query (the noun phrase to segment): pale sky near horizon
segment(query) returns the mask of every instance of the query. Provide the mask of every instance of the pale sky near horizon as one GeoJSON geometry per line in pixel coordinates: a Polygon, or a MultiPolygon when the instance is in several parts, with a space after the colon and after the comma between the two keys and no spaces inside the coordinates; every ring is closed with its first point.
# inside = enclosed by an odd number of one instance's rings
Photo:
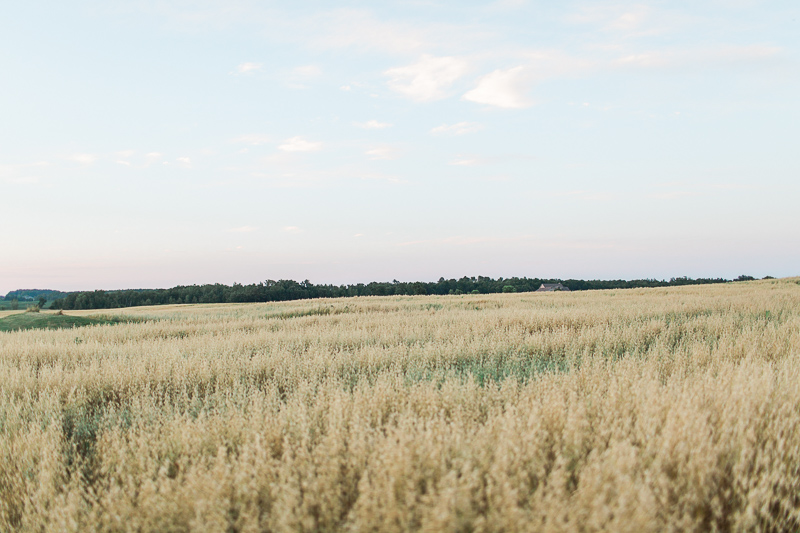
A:
{"type": "Polygon", "coordinates": [[[96,0],[71,2],[39,1],[7,3],[0,20],[0,294],[23,287],[74,290],[162,287],[196,283],[248,283],[283,278],[325,283],[428,280],[475,275],[598,279],[799,275],[800,269],[800,5],[797,1],[718,0],[694,1],[300,2],[96,0]]]}

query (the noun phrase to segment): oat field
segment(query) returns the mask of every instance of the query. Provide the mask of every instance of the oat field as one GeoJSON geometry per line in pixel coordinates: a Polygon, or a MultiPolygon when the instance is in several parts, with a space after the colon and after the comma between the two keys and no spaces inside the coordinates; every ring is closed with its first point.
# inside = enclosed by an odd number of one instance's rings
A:
{"type": "Polygon", "coordinates": [[[138,318],[133,322],[68,329],[0,332],[0,531],[271,531],[589,532],[596,531],[797,531],[800,527],[800,279],[784,279],[720,285],[592,292],[365,298],[256,304],[155,307],[108,312],[138,318]]]}

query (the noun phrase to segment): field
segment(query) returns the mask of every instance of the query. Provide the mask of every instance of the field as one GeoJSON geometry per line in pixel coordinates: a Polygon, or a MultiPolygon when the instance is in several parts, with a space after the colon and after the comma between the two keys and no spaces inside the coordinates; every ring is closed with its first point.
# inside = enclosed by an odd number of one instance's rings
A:
{"type": "MultiPolygon", "coordinates": [[[[721,285],[563,293],[360,298],[260,304],[173,306],[113,310],[121,322],[66,329],[0,332],[0,531],[581,531],[798,531],[800,520],[800,279],[786,279],[721,285]]],[[[66,312],[76,318],[95,312],[66,312]]]]}

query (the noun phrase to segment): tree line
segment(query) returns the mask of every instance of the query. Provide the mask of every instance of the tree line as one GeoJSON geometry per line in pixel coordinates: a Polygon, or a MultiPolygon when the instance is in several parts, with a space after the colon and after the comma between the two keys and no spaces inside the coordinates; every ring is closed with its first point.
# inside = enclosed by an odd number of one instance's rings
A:
{"type": "MultiPolygon", "coordinates": [[[[376,282],[345,285],[314,284],[307,280],[300,282],[292,280],[272,280],[246,285],[236,283],[232,285],[214,284],[181,286],[165,289],[145,289],[106,291],[100,290],[71,293],[53,302],[51,308],[71,310],[113,308],[170,304],[253,302],[264,302],[322,298],[365,296],[411,295],[485,294],[505,292],[528,292],[537,290],[542,283],[560,283],[572,291],[587,290],[677,286],[698,284],[725,283],[730,281],[722,278],[696,278],[680,277],[667,280],[644,279],[640,280],[567,280],[518,277],[494,279],[490,277],[479,276],[456,279],[440,279],[435,282],[376,282]]],[[[750,276],[740,276],[736,281],[741,280],[750,276]]]]}

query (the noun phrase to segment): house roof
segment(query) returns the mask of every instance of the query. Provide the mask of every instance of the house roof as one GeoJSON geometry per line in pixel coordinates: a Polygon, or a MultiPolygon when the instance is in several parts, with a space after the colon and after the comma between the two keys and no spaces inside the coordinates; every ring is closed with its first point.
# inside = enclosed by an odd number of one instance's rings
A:
{"type": "Polygon", "coordinates": [[[538,290],[535,292],[542,292],[563,291],[569,291],[569,288],[565,287],[560,283],[542,283],[538,290]]]}

